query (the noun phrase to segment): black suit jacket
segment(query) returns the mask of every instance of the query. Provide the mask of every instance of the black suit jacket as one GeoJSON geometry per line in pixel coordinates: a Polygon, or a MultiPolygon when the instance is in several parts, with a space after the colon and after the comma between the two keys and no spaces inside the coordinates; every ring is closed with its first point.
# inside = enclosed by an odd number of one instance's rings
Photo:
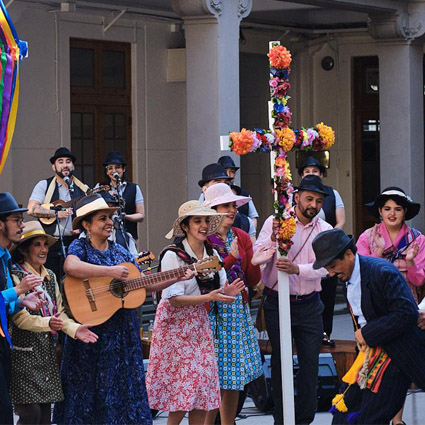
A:
{"type": "Polygon", "coordinates": [[[400,370],[412,380],[416,385],[425,390],[425,332],[420,330],[417,325],[418,313],[417,306],[403,276],[393,264],[385,260],[369,257],[359,256],[361,277],[361,308],[367,323],[362,329],[362,334],[369,347],[382,346],[400,370]]]}

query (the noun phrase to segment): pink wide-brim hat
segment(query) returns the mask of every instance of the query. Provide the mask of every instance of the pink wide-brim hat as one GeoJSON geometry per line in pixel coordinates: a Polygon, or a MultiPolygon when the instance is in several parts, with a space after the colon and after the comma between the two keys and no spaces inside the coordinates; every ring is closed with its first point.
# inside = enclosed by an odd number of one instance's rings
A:
{"type": "Polygon", "coordinates": [[[239,196],[234,194],[230,186],[224,183],[217,183],[207,188],[204,193],[205,200],[204,205],[210,208],[220,205],[232,202],[236,202],[236,207],[238,208],[245,204],[249,202],[252,198],[248,196],[239,196]]]}

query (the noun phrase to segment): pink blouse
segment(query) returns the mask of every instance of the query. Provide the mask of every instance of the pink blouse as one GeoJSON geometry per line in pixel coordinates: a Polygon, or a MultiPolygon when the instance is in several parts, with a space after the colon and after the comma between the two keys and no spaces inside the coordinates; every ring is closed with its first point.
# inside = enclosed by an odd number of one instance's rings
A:
{"type": "MultiPolygon", "coordinates": [[[[425,236],[420,234],[415,240],[419,247],[417,255],[414,260],[414,265],[408,267],[405,258],[404,254],[393,263],[404,276],[415,300],[418,304],[418,295],[415,287],[422,286],[425,281],[425,236]]],[[[356,244],[358,252],[361,255],[382,258],[381,256],[376,254],[377,247],[372,238],[373,232],[372,234],[373,228],[370,228],[361,234],[356,244]]],[[[404,222],[393,244],[392,243],[387,230],[384,224],[380,222],[379,227],[379,231],[385,242],[384,251],[392,247],[396,249],[400,241],[409,229],[409,228],[404,222]]]]}

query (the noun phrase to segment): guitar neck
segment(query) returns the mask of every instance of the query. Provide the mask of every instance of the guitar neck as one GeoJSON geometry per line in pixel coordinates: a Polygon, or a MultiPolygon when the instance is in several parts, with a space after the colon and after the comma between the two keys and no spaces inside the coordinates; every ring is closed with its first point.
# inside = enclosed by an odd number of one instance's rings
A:
{"type": "Polygon", "coordinates": [[[130,291],[140,289],[150,285],[170,281],[174,279],[183,277],[188,269],[196,270],[196,264],[192,264],[180,268],[171,270],[159,272],[151,275],[144,276],[139,278],[131,279],[125,281],[126,285],[126,291],[130,291]]]}
{"type": "Polygon", "coordinates": [[[76,203],[80,200],[84,198],[87,195],[83,195],[76,198],[74,198],[69,201],[63,202],[62,205],[63,208],[68,208],[72,207],[72,205],[76,203]]]}

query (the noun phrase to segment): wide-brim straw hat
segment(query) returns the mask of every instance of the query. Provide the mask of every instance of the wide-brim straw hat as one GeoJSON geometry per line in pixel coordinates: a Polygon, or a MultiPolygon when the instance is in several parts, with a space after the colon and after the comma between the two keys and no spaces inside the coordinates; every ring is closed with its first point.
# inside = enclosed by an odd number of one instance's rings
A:
{"type": "Polygon", "coordinates": [[[394,199],[397,204],[397,200],[406,205],[406,211],[404,219],[409,220],[416,216],[420,212],[421,205],[412,201],[410,197],[399,187],[392,186],[384,189],[377,197],[374,202],[369,203],[365,204],[373,215],[378,218],[380,218],[379,208],[389,199],[394,199]]]}
{"type": "Polygon", "coordinates": [[[17,242],[11,247],[11,251],[13,251],[19,247],[24,241],[32,239],[38,237],[42,236],[47,238],[48,243],[49,247],[56,243],[58,239],[46,233],[44,229],[39,221],[29,221],[24,223],[23,233],[21,235],[21,239],[17,242]]]}
{"type": "Polygon", "coordinates": [[[102,196],[98,194],[94,194],[85,197],[79,201],[76,205],[77,210],[76,213],[76,218],[72,221],[72,226],[74,230],[78,229],[81,221],[87,216],[93,213],[103,210],[107,211],[108,213],[117,211],[118,208],[114,207],[109,207],[105,200],[102,196]]]}
{"type": "Polygon", "coordinates": [[[204,193],[205,200],[204,205],[211,208],[220,205],[232,202],[236,202],[236,207],[238,208],[245,204],[249,202],[252,198],[248,196],[241,196],[234,194],[230,186],[224,183],[217,183],[207,188],[204,193]]]}
{"type": "Polygon", "coordinates": [[[175,237],[181,237],[186,235],[181,227],[181,223],[186,217],[195,216],[206,216],[210,218],[207,233],[208,235],[212,234],[216,232],[223,218],[227,214],[219,214],[214,210],[204,205],[200,202],[196,200],[192,200],[186,202],[179,207],[178,214],[178,218],[174,221],[173,228],[164,236],[168,239],[175,237]]]}

